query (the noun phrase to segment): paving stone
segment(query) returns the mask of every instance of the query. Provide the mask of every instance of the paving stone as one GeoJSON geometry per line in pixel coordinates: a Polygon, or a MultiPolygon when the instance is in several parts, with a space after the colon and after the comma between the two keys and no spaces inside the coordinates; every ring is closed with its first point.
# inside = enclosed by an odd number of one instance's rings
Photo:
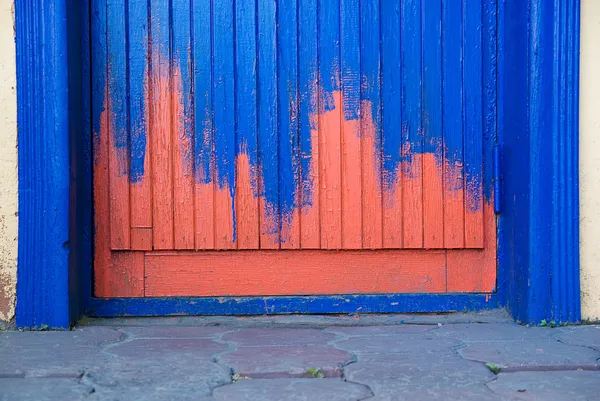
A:
{"type": "Polygon", "coordinates": [[[597,359],[600,358],[600,353],[591,349],[577,346],[566,345],[554,340],[543,340],[539,341],[519,341],[483,343],[485,342],[470,343],[458,351],[465,359],[487,363],[494,363],[508,370],[523,369],[556,369],[560,367],[571,369],[579,367],[592,368],[599,367],[597,359]]]}
{"type": "Polygon", "coordinates": [[[124,340],[125,334],[117,328],[109,327],[83,327],[76,328],[71,331],[25,331],[21,332],[17,331],[0,333],[0,341],[8,345],[15,347],[23,346],[26,347],[42,347],[46,348],[55,347],[69,347],[73,345],[100,347],[124,340]]]}
{"type": "Polygon", "coordinates": [[[296,346],[300,347],[313,346],[321,347],[326,346],[329,341],[335,339],[335,334],[327,332],[323,330],[315,329],[268,328],[250,328],[226,334],[221,338],[225,341],[235,342],[239,346],[296,346]]]}
{"type": "Polygon", "coordinates": [[[327,331],[335,333],[341,333],[348,336],[369,336],[392,335],[417,334],[422,334],[428,331],[437,329],[437,326],[421,325],[410,325],[383,326],[365,326],[343,327],[336,327],[328,328],[327,331]]]}
{"type": "Polygon", "coordinates": [[[109,393],[124,389],[131,391],[145,391],[149,393],[161,392],[166,393],[189,393],[208,396],[212,388],[229,383],[231,379],[230,370],[206,359],[198,359],[191,357],[172,356],[154,360],[142,360],[130,361],[116,360],[105,365],[93,368],[86,372],[83,381],[95,387],[98,392],[104,391],[109,393]]]}
{"type": "Polygon", "coordinates": [[[206,395],[192,390],[162,390],[131,388],[123,388],[116,390],[105,390],[101,389],[85,399],[88,401],[171,401],[212,401],[213,399],[210,395],[206,395]]]}
{"type": "Polygon", "coordinates": [[[304,347],[241,347],[235,351],[219,356],[219,362],[224,365],[230,366],[238,375],[257,378],[305,377],[309,376],[307,368],[320,369],[326,377],[340,377],[342,373],[342,367],[353,360],[350,354],[341,350],[330,348],[304,347]]]}
{"type": "Polygon", "coordinates": [[[466,342],[473,342],[484,341],[488,342],[495,341],[516,341],[529,340],[533,341],[550,337],[557,332],[550,328],[520,326],[514,323],[500,324],[477,323],[475,324],[455,324],[445,325],[431,333],[442,338],[451,338],[460,340],[466,342]]]}
{"type": "Polygon", "coordinates": [[[78,380],[61,378],[23,378],[21,379],[0,379],[0,401],[25,401],[29,400],[42,401],[82,400],[87,398],[94,391],[93,387],[78,382],[78,380]]]}
{"type": "Polygon", "coordinates": [[[338,379],[284,379],[254,380],[243,380],[233,384],[215,389],[213,396],[216,401],[340,401],[357,401],[369,398],[372,394],[367,387],[358,384],[348,383],[338,379]]]}
{"type": "Polygon", "coordinates": [[[571,371],[547,372],[526,372],[500,373],[496,380],[488,383],[488,387],[495,393],[504,397],[511,397],[518,400],[539,401],[583,401],[600,400],[600,372],[584,371],[571,371]]]}
{"type": "Polygon", "coordinates": [[[374,382],[369,385],[370,389],[374,392],[375,396],[367,400],[370,401],[445,401],[449,400],[456,401],[509,401],[513,398],[501,397],[494,394],[483,384],[470,385],[458,387],[454,386],[444,386],[426,381],[408,384],[397,381],[386,380],[374,382]]]}
{"type": "Polygon", "coordinates": [[[418,353],[435,354],[441,352],[450,352],[453,348],[463,344],[458,340],[434,337],[428,333],[417,334],[409,333],[386,336],[374,336],[367,339],[363,337],[355,337],[345,340],[336,342],[336,347],[346,350],[360,356],[371,354],[406,353],[418,353]]]}
{"type": "Polygon", "coordinates": [[[212,358],[215,354],[227,350],[227,345],[206,339],[135,339],[130,341],[124,342],[108,349],[106,352],[120,357],[145,359],[160,358],[179,355],[192,355],[197,357],[212,358]]]}
{"type": "Polygon", "coordinates": [[[130,326],[126,326],[120,329],[129,336],[137,338],[173,339],[187,338],[191,339],[208,338],[212,338],[228,331],[228,328],[220,326],[145,326],[140,326],[134,327],[130,326]]]}
{"type": "Polygon", "coordinates": [[[578,326],[566,327],[557,329],[558,333],[555,338],[566,344],[575,345],[586,347],[590,347],[600,351],[600,325],[595,325],[591,326],[578,326]]]}

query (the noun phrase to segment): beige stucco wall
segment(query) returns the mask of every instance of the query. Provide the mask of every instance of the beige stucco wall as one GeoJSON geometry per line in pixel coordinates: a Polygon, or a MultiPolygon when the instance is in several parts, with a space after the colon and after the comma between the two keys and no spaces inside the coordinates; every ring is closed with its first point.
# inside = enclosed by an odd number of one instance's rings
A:
{"type": "Polygon", "coordinates": [[[17,143],[16,114],[16,78],[13,10],[11,1],[0,1],[0,320],[10,320],[14,314],[16,279],[17,238],[18,232],[18,213],[17,143]]]}
{"type": "Polygon", "coordinates": [[[580,205],[581,273],[582,317],[588,320],[600,320],[600,73],[600,49],[599,45],[600,31],[600,0],[581,0],[581,10],[580,109],[580,205]]]}

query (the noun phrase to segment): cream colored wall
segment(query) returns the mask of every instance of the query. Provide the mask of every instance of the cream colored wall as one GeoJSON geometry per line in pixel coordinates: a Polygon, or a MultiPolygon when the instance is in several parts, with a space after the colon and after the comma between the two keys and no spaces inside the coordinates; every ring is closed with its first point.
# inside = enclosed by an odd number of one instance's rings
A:
{"type": "Polygon", "coordinates": [[[588,320],[600,320],[600,73],[600,48],[599,44],[600,32],[600,0],[581,0],[581,7],[580,104],[580,227],[581,249],[581,278],[582,318],[588,320]]]}
{"type": "Polygon", "coordinates": [[[16,271],[18,220],[17,214],[18,210],[17,145],[16,112],[16,77],[13,11],[12,2],[6,1],[0,1],[0,320],[11,320],[14,314],[16,283],[16,271]]]}

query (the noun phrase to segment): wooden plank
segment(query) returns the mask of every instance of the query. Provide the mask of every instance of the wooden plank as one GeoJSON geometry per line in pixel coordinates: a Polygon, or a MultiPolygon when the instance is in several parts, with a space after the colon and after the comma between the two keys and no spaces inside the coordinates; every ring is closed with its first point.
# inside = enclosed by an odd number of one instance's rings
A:
{"type": "Polygon", "coordinates": [[[299,118],[300,130],[300,165],[302,181],[301,186],[301,248],[306,249],[320,249],[320,234],[319,163],[318,92],[318,79],[317,2],[313,0],[299,0],[299,49],[299,74],[300,96],[299,118]]]}
{"type": "Polygon", "coordinates": [[[400,33],[400,0],[391,0],[382,2],[381,20],[382,42],[382,97],[383,103],[382,110],[383,116],[382,139],[383,167],[382,172],[383,208],[383,247],[388,248],[403,248],[403,235],[402,172],[401,168],[402,142],[402,92],[401,58],[400,50],[401,46],[400,33]]]}
{"type": "Polygon", "coordinates": [[[277,68],[276,5],[273,0],[258,0],[258,57],[259,61],[258,70],[259,94],[259,161],[261,172],[259,185],[260,191],[260,249],[279,249],[279,239],[280,215],[279,211],[278,148],[278,138],[277,75],[277,68]]]}
{"type": "Polygon", "coordinates": [[[260,240],[259,233],[258,170],[257,103],[257,87],[256,70],[257,66],[256,37],[256,12],[255,3],[250,4],[238,1],[236,7],[236,108],[237,122],[236,197],[238,249],[258,249],[260,240]]]}
{"type": "Polygon", "coordinates": [[[361,151],[360,118],[360,35],[359,0],[341,0],[341,74],[342,96],[342,177],[342,248],[347,249],[362,249],[362,176],[361,151]]]}
{"type": "Polygon", "coordinates": [[[108,114],[109,168],[110,220],[110,238],[111,248],[117,250],[130,249],[129,153],[129,138],[127,101],[128,96],[127,87],[127,43],[125,0],[112,0],[107,3],[107,43],[108,65],[108,114]]]}
{"type": "Polygon", "coordinates": [[[381,166],[380,154],[379,150],[381,141],[381,93],[380,82],[381,76],[380,53],[380,13],[378,0],[362,0],[360,9],[361,21],[361,117],[361,158],[363,179],[362,184],[363,244],[363,248],[372,249],[381,248],[383,243],[383,223],[381,178],[380,174],[381,166]]]}
{"type": "Polygon", "coordinates": [[[423,148],[422,125],[422,66],[421,43],[422,32],[421,19],[421,0],[404,0],[401,9],[401,25],[403,72],[402,82],[404,95],[402,112],[403,128],[403,151],[404,155],[403,166],[403,234],[405,248],[423,248],[423,182],[422,159],[423,148]]]}
{"type": "Polygon", "coordinates": [[[342,244],[341,205],[342,201],[341,162],[341,99],[340,66],[340,27],[339,0],[319,0],[319,47],[321,90],[319,114],[319,141],[320,185],[321,189],[320,204],[321,226],[321,249],[340,249],[342,244]]]}
{"type": "Polygon", "coordinates": [[[151,11],[150,22],[152,75],[151,90],[151,108],[150,129],[152,152],[153,216],[153,249],[173,249],[174,244],[173,227],[173,187],[172,132],[171,79],[169,9],[162,0],[151,0],[151,11]]]}
{"type": "Polygon", "coordinates": [[[213,99],[212,92],[212,44],[211,40],[212,30],[211,1],[194,1],[192,11],[193,35],[194,95],[193,99],[194,109],[194,137],[195,219],[195,245],[197,250],[214,249],[215,245],[214,223],[215,170],[214,165],[213,99]]]}
{"type": "Polygon", "coordinates": [[[374,251],[329,251],[325,250],[241,251],[236,252],[168,253],[154,253],[146,255],[146,296],[256,296],[336,294],[427,293],[443,292],[446,287],[445,255],[444,251],[410,251],[396,250],[374,251]]]}
{"type": "Polygon", "coordinates": [[[92,107],[94,150],[94,183],[93,181],[95,222],[94,243],[94,296],[99,297],[119,296],[134,297],[143,296],[144,265],[142,257],[141,264],[136,252],[111,252],[110,215],[110,196],[106,189],[109,185],[109,134],[108,81],[107,68],[108,64],[107,41],[107,5],[106,0],[94,0],[91,4],[92,8],[91,34],[92,64],[92,107]],[[113,255],[135,255],[126,263],[122,263],[118,256],[113,255]]]}
{"type": "Polygon", "coordinates": [[[444,158],[442,124],[442,78],[441,27],[442,17],[441,2],[427,2],[427,6],[422,6],[423,36],[422,52],[423,56],[423,131],[424,137],[423,170],[423,220],[424,248],[443,248],[444,241],[443,178],[443,164],[444,158]]]}
{"type": "Polygon", "coordinates": [[[214,142],[217,183],[215,202],[215,240],[217,249],[236,249],[236,218],[234,205],[235,193],[235,151],[236,147],[234,89],[234,32],[233,5],[230,0],[214,0],[213,5],[213,70],[214,74],[213,87],[214,115],[214,142]]]}
{"type": "Polygon", "coordinates": [[[461,50],[462,36],[462,17],[461,12],[462,6],[460,2],[449,0],[443,0],[442,8],[443,84],[443,139],[445,151],[444,170],[444,248],[464,248],[464,224],[463,145],[463,123],[462,60],[461,50]]]}
{"type": "Polygon", "coordinates": [[[172,75],[171,79],[172,91],[173,153],[173,210],[174,232],[174,245],[176,249],[195,249],[195,241],[194,217],[194,145],[192,97],[191,33],[191,25],[190,0],[172,0],[172,75]]]}
{"type": "Polygon", "coordinates": [[[278,5],[278,74],[279,140],[279,207],[281,219],[280,226],[280,248],[285,249],[295,249],[300,247],[299,189],[300,185],[299,147],[298,92],[298,69],[297,0],[279,0],[278,5]]]}
{"type": "Polygon", "coordinates": [[[482,1],[474,2],[463,0],[463,29],[464,77],[463,81],[464,91],[464,169],[465,191],[465,247],[483,247],[483,159],[483,148],[482,139],[483,132],[482,107],[482,1]]]}
{"type": "Polygon", "coordinates": [[[149,85],[148,20],[149,16],[147,0],[129,0],[128,5],[129,20],[128,24],[129,50],[128,54],[129,72],[129,97],[130,163],[130,196],[131,218],[131,250],[152,250],[152,184],[150,170],[150,154],[148,122],[149,114],[149,85]],[[148,242],[148,232],[151,236],[148,242]]]}

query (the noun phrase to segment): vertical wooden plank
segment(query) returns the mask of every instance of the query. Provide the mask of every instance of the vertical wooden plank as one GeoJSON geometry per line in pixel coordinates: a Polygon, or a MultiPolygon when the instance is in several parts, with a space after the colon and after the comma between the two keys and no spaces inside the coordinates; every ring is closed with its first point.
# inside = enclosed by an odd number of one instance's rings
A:
{"type": "Polygon", "coordinates": [[[199,250],[214,249],[214,197],[215,193],[214,176],[214,152],[212,89],[212,16],[211,11],[212,1],[197,1],[193,1],[192,14],[193,57],[194,75],[193,79],[194,89],[193,105],[194,131],[195,225],[195,247],[199,250]]]}
{"type": "Polygon", "coordinates": [[[195,238],[194,219],[189,217],[194,216],[194,156],[192,107],[191,98],[192,100],[191,39],[190,0],[172,0],[172,71],[173,141],[173,162],[174,244],[176,249],[195,249],[195,238]]]}
{"type": "Polygon", "coordinates": [[[320,203],[321,225],[321,249],[340,249],[342,244],[341,217],[342,188],[341,175],[341,97],[340,74],[340,13],[339,0],[319,0],[319,46],[321,91],[319,113],[319,141],[320,182],[321,190],[320,203]]]}
{"type": "Polygon", "coordinates": [[[463,80],[464,90],[464,159],[465,203],[465,246],[472,248],[483,248],[483,160],[483,156],[482,85],[482,0],[472,1],[463,0],[463,28],[464,76],[463,80]]]}
{"type": "Polygon", "coordinates": [[[108,99],[109,183],[110,205],[110,241],[112,249],[121,250],[130,249],[129,156],[129,142],[127,96],[127,48],[126,13],[125,0],[110,0],[107,4],[107,42],[108,64],[108,99]]]}
{"type": "Polygon", "coordinates": [[[360,12],[359,0],[341,0],[341,74],[342,96],[342,188],[342,248],[347,249],[362,249],[362,167],[361,163],[360,106],[360,12]]]}
{"type": "Polygon", "coordinates": [[[213,66],[214,71],[213,90],[214,112],[214,142],[217,183],[215,205],[215,240],[217,249],[231,249],[236,248],[236,218],[234,205],[235,193],[235,153],[236,145],[234,97],[235,84],[234,65],[234,8],[231,0],[213,0],[213,51],[214,55],[213,66]]]}
{"type": "Polygon", "coordinates": [[[400,0],[382,1],[381,17],[382,45],[382,95],[383,103],[382,110],[383,116],[382,139],[383,169],[382,173],[383,207],[383,247],[388,248],[402,248],[403,244],[402,177],[401,165],[402,145],[402,97],[401,93],[402,85],[400,50],[401,46],[400,29],[400,0]]]}
{"type": "Polygon", "coordinates": [[[441,26],[442,19],[441,12],[441,1],[428,1],[422,9],[423,42],[422,46],[423,58],[423,128],[424,139],[423,168],[423,212],[424,248],[442,248],[444,243],[443,178],[443,162],[444,158],[443,149],[442,122],[442,85],[441,26]]]}
{"type": "Polygon", "coordinates": [[[94,211],[95,215],[94,250],[94,297],[112,297],[116,296],[131,297],[144,296],[143,280],[144,275],[143,252],[111,252],[110,223],[110,198],[108,189],[110,180],[109,173],[109,96],[107,39],[107,0],[93,0],[91,4],[92,8],[91,35],[92,67],[92,114],[94,146],[94,211]],[[128,263],[121,263],[120,255],[125,255],[128,263]]]}
{"type": "Polygon", "coordinates": [[[238,249],[259,249],[259,214],[258,191],[257,119],[257,88],[256,71],[257,65],[256,54],[256,11],[254,1],[250,4],[242,1],[236,1],[236,103],[237,126],[236,195],[238,249]]]}
{"type": "Polygon", "coordinates": [[[170,53],[170,31],[168,3],[163,0],[151,0],[151,13],[150,20],[152,81],[151,86],[152,97],[150,110],[151,114],[150,123],[150,129],[152,153],[153,215],[153,243],[154,249],[173,249],[174,244],[173,231],[173,171],[172,148],[172,123],[170,53]]]}
{"type": "Polygon", "coordinates": [[[258,61],[259,99],[259,163],[261,172],[259,185],[260,191],[260,249],[277,249],[279,245],[279,230],[280,222],[279,218],[278,153],[278,137],[277,122],[278,118],[277,97],[277,71],[276,2],[272,0],[258,0],[258,61]]]}
{"type": "Polygon", "coordinates": [[[280,240],[282,249],[294,249],[300,246],[299,192],[300,178],[298,144],[299,137],[298,128],[298,69],[297,0],[279,0],[278,19],[278,74],[279,142],[279,207],[281,220],[280,225],[280,240]]]}
{"type": "Polygon", "coordinates": [[[301,248],[306,249],[320,248],[319,154],[318,103],[318,61],[317,2],[313,0],[299,0],[299,74],[300,96],[299,120],[300,128],[300,148],[301,188],[301,248]]]}
{"type": "Polygon", "coordinates": [[[150,151],[148,131],[148,118],[149,94],[148,79],[149,75],[148,54],[148,5],[147,0],[128,0],[128,12],[129,20],[128,24],[129,46],[128,60],[129,64],[129,98],[130,164],[131,232],[131,249],[138,250],[152,250],[152,191],[150,170],[150,151]]]}
{"type": "Polygon", "coordinates": [[[402,76],[404,98],[402,112],[403,130],[403,235],[405,248],[421,248],[423,244],[423,184],[422,161],[423,147],[422,138],[422,99],[421,92],[422,88],[421,19],[421,0],[403,0],[401,11],[403,78],[402,76]]]}
{"type": "Polygon", "coordinates": [[[443,189],[444,197],[444,248],[464,248],[464,196],[463,173],[463,125],[462,116],[463,112],[462,103],[462,45],[462,3],[450,0],[442,0],[442,24],[443,90],[443,140],[445,149],[443,189]]]}
{"type": "Polygon", "coordinates": [[[378,0],[362,0],[360,9],[361,21],[361,140],[362,185],[363,248],[381,248],[383,241],[383,227],[380,148],[381,140],[381,91],[380,82],[381,78],[380,31],[380,12],[378,0]]]}

